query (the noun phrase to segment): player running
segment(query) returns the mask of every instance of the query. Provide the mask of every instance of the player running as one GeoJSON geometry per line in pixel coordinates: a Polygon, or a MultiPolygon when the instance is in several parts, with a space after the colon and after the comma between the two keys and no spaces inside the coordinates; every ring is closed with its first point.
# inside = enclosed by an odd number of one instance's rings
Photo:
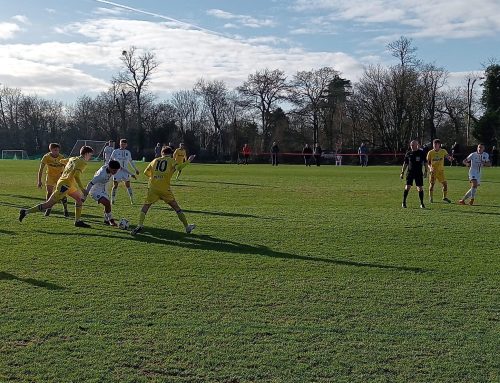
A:
{"type": "MultiPolygon", "coordinates": [[[[37,178],[37,184],[38,188],[42,188],[42,176],[45,166],[47,166],[45,183],[46,185],[46,200],[48,200],[52,194],[55,186],[57,183],[61,175],[68,160],[64,158],[64,156],[60,154],[60,145],[57,143],[49,143],[49,152],[42,157],[37,178]]],[[[65,217],[69,217],[67,202],[67,198],[65,196],[61,201],[63,205],[65,217]]],[[[48,208],[45,212],[44,216],[49,216],[51,212],[51,208],[48,208]]]]}
{"type": "MultiPolygon", "coordinates": [[[[178,165],[180,165],[187,161],[187,154],[183,143],[180,143],[178,148],[174,151],[173,156],[174,159],[178,165]]],[[[182,171],[183,170],[178,168],[176,178],[177,181],[182,171]]]]}
{"type": "Polygon", "coordinates": [[[460,204],[465,206],[467,199],[470,198],[469,205],[473,205],[474,203],[476,193],[480,183],[481,171],[482,167],[490,167],[491,164],[488,153],[484,153],[484,145],[480,143],[477,147],[477,151],[470,154],[467,158],[463,160],[463,164],[469,167],[469,180],[471,187],[464,196],[464,197],[457,202],[460,204]]]}
{"type": "MultiPolygon", "coordinates": [[[[120,162],[111,159],[108,164],[98,169],[93,178],[87,185],[84,194],[89,195],[99,204],[104,205],[104,224],[111,226],[117,226],[117,225],[112,216],[110,199],[106,189],[106,187],[112,176],[116,174],[120,169],[120,162]]],[[[134,174],[128,173],[135,179],[137,178],[134,174]]],[[[125,171],[129,171],[125,169],[125,171]]]]}
{"type": "Polygon", "coordinates": [[[71,157],[66,165],[62,174],[57,183],[55,190],[46,202],[32,207],[28,209],[21,209],[19,215],[19,221],[23,221],[26,216],[31,213],[40,212],[50,208],[68,195],[72,197],[75,201],[75,227],[89,228],[91,226],[81,221],[82,205],[86,195],[86,191],[80,179],[82,173],[86,167],[88,162],[91,158],[94,150],[88,146],[83,146],[80,150],[80,157],[71,157]]]}
{"type": "Polygon", "coordinates": [[[126,149],[128,144],[126,139],[120,139],[120,148],[114,150],[111,155],[111,160],[115,160],[119,162],[121,167],[120,171],[114,175],[114,179],[112,191],[112,197],[111,201],[113,205],[116,200],[116,194],[119,183],[123,181],[124,182],[128,192],[131,204],[133,204],[133,192],[131,187],[130,178],[130,172],[125,171],[130,165],[135,171],[136,175],[139,175],[139,171],[136,166],[132,158],[130,151],[126,149]]]}
{"type": "Polygon", "coordinates": [[[429,180],[429,202],[433,204],[433,196],[434,186],[437,179],[442,185],[442,190],[443,196],[442,200],[448,203],[452,202],[447,198],[448,188],[448,184],[444,174],[444,159],[446,158],[451,162],[454,160],[452,156],[450,156],[446,150],[441,147],[441,142],[438,138],[433,141],[433,149],[430,150],[427,155],[427,159],[428,167],[430,175],[429,180]]]}
{"type": "Polygon", "coordinates": [[[149,178],[148,190],[147,195],[139,216],[139,222],[135,229],[131,231],[131,235],[135,235],[142,231],[145,218],[148,211],[152,204],[161,199],[173,208],[185,228],[186,233],[191,233],[196,226],[193,224],[188,224],[187,220],[182,210],[176,201],[174,196],[170,189],[170,180],[175,171],[183,168],[192,162],[195,156],[191,155],[186,162],[180,165],[171,157],[172,153],[172,149],[168,146],[162,148],[161,157],[154,159],[147,167],[144,172],[149,178]]]}
{"type": "Polygon", "coordinates": [[[403,179],[405,171],[408,167],[408,171],[406,177],[406,183],[403,196],[402,208],[407,208],[406,200],[414,181],[418,191],[420,202],[420,208],[424,209],[425,207],[423,200],[424,196],[423,185],[423,180],[427,175],[427,166],[426,168],[427,161],[424,152],[420,149],[419,144],[416,140],[412,140],[410,143],[411,150],[406,153],[403,166],[400,174],[400,178],[403,179]],[[425,170],[422,172],[422,167],[425,170]]]}

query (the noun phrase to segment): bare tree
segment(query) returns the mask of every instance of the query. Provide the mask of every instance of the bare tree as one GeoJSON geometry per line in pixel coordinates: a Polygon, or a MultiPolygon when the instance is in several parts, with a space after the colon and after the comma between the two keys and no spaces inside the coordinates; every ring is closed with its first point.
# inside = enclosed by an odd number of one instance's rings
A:
{"type": "Polygon", "coordinates": [[[144,148],[145,134],[142,125],[142,113],[143,99],[141,98],[142,94],[149,84],[151,76],[159,64],[156,60],[154,53],[147,51],[140,55],[137,52],[137,47],[130,47],[129,50],[122,51],[121,60],[125,68],[119,75],[116,80],[133,91],[135,98],[137,110],[137,127],[139,140],[138,145],[139,152],[142,152],[144,148]]]}
{"type": "Polygon", "coordinates": [[[175,117],[178,124],[182,140],[184,140],[186,135],[186,130],[198,127],[201,116],[201,104],[196,92],[187,90],[176,91],[172,96],[171,103],[175,111],[175,117]]]}
{"type": "Polygon", "coordinates": [[[218,80],[210,81],[206,81],[203,79],[199,79],[195,85],[194,91],[199,95],[200,95],[205,107],[209,112],[213,126],[215,138],[217,143],[216,145],[218,158],[221,158],[223,154],[223,138],[224,134],[223,129],[228,123],[228,109],[229,105],[228,98],[228,90],[224,82],[218,80]]]}
{"type": "Polygon", "coordinates": [[[438,100],[440,91],[446,84],[448,73],[442,68],[437,67],[433,64],[427,64],[422,66],[421,75],[424,93],[422,98],[425,104],[425,112],[426,112],[424,124],[428,129],[431,142],[436,136],[436,124],[435,124],[438,100]]]}
{"type": "Polygon", "coordinates": [[[261,144],[261,150],[269,146],[270,136],[270,130],[269,117],[275,105],[278,101],[286,99],[289,87],[286,81],[286,77],[283,71],[278,69],[273,70],[267,69],[258,71],[253,74],[249,75],[248,80],[241,86],[236,89],[247,103],[247,105],[260,111],[262,133],[263,137],[261,144]]]}
{"type": "Polygon", "coordinates": [[[321,110],[325,103],[324,100],[328,96],[330,84],[339,76],[339,72],[329,67],[325,67],[317,70],[305,71],[300,71],[295,74],[290,85],[290,89],[291,101],[300,108],[299,112],[309,117],[311,120],[313,131],[313,143],[317,143],[319,130],[321,110]]]}

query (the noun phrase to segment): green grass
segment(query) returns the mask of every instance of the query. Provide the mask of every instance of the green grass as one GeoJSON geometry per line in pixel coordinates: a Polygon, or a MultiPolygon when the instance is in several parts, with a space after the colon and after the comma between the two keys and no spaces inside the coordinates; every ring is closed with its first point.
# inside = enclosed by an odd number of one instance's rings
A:
{"type": "MultiPolygon", "coordinates": [[[[101,225],[102,211],[90,198],[84,206],[84,219],[94,227],[80,230],[62,216],[59,204],[48,219],[41,214],[29,215],[23,223],[18,223],[18,209],[38,204],[45,194],[35,186],[37,161],[0,161],[0,381],[34,382],[472,382],[498,382],[500,346],[500,168],[485,169],[476,207],[434,203],[425,210],[418,209],[417,190],[411,190],[407,210],[400,207],[403,183],[399,178],[399,167],[334,167],[203,165],[189,166],[172,189],[190,221],[199,225],[192,235],[185,235],[174,213],[161,204],[154,205],[147,216],[145,234],[134,239],[127,232],[101,225]]],[[[447,168],[451,198],[456,201],[468,188],[466,168],[447,168]]],[[[136,223],[140,205],[129,206],[125,189],[121,185],[113,214],[136,223]]],[[[146,185],[144,178],[134,184],[136,201],[142,201],[146,185]]],[[[83,177],[88,181],[98,164],[90,165],[83,177]]]]}

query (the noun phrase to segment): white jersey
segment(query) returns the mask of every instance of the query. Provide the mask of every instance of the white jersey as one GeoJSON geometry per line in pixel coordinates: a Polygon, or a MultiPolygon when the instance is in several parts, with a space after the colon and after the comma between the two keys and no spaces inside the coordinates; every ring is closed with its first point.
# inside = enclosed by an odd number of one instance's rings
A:
{"type": "Polygon", "coordinates": [[[105,146],[105,148],[103,150],[104,163],[107,164],[108,164],[111,159],[112,154],[114,150],[114,148],[110,146],[105,146]]]}
{"type": "Polygon", "coordinates": [[[109,197],[106,190],[106,186],[113,175],[107,171],[107,165],[103,165],[100,169],[98,169],[94,175],[93,179],[90,181],[93,185],[91,188],[89,193],[94,200],[99,201],[99,199],[103,197],[109,200],[109,197]]]}
{"type": "Polygon", "coordinates": [[[475,179],[479,181],[480,180],[481,170],[484,165],[484,163],[489,161],[489,157],[488,153],[481,153],[475,152],[470,154],[467,158],[468,161],[470,161],[469,176],[469,180],[475,179]]]}
{"type": "Polygon", "coordinates": [[[139,171],[132,160],[131,154],[129,150],[125,149],[115,149],[111,155],[111,159],[119,162],[121,167],[120,171],[114,176],[114,180],[118,182],[125,181],[129,181],[130,174],[127,170],[129,165],[137,172],[139,171]]]}

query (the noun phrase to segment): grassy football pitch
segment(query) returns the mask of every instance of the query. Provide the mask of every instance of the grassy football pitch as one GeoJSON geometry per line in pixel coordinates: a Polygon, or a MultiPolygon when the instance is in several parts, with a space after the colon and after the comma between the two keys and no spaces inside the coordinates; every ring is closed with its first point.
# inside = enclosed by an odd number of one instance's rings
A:
{"type": "MultiPolygon", "coordinates": [[[[485,169],[474,207],[442,203],[439,184],[434,197],[438,202],[421,211],[415,187],[410,192],[407,209],[401,209],[403,181],[399,179],[399,167],[317,167],[254,165],[247,166],[194,164],[184,170],[181,181],[173,182],[173,191],[191,223],[198,225],[192,235],[185,234],[175,214],[164,205],[154,205],[147,216],[144,234],[134,238],[125,231],[102,225],[102,208],[89,198],[84,207],[84,220],[92,225],[91,229],[74,228],[72,219],[64,219],[61,205],[55,206],[51,217],[31,214],[20,224],[18,210],[42,201],[45,192],[36,188],[37,161],[4,161],[0,162],[0,382],[358,382],[499,382],[500,342],[500,168],[485,169]]],[[[134,227],[147,185],[143,176],[133,184],[136,202],[132,207],[122,184],[114,210],[115,218],[126,217],[134,227]]],[[[458,200],[468,188],[466,167],[446,168],[452,201],[458,200]]],[[[92,163],[83,175],[85,184],[99,164],[92,163]]]]}

